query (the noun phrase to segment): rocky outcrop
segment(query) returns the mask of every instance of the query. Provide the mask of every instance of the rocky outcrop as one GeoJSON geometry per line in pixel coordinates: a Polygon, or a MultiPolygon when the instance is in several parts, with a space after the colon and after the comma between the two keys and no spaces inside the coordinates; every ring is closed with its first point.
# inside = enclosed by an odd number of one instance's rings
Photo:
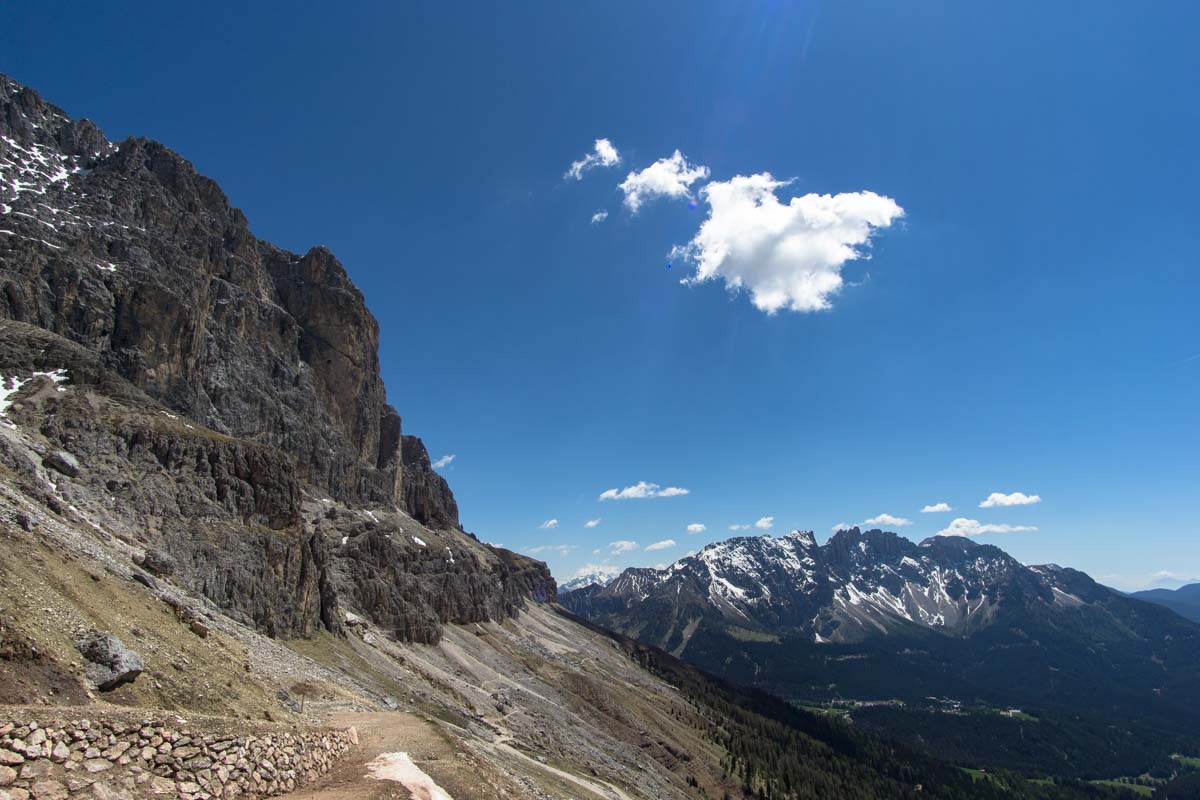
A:
{"type": "Polygon", "coordinates": [[[403,505],[413,517],[425,525],[436,528],[458,525],[458,508],[447,482],[434,471],[426,448],[422,441],[414,436],[402,436],[403,492],[403,505]]]}
{"type": "MultiPolygon", "coordinates": [[[[403,503],[433,496],[424,488],[405,493],[399,454],[399,415],[387,404],[378,361],[378,325],[338,260],[322,246],[299,256],[255,239],[242,212],[232,207],[217,185],[164,145],[136,137],[113,146],[90,123],[73,121],[29,89],[0,75],[0,206],[7,233],[0,237],[0,317],[29,323],[85,346],[97,361],[173,411],[221,434],[274,446],[294,459],[296,477],[345,502],[403,503]]],[[[436,511],[441,524],[458,524],[453,502],[443,484],[436,511]]]]}
{"type": "Polygon", "coordinates": [[[0,724],[0,796],[7,800],[65,800],[68,796],[107,800],[140,797],[174,797],[190,800],[213,797],[267,797],[292,791],[328,772],[340,758],[358,744],[356,730],[302,729],[291,731],[230,731],[226,722],[213,731],[186,725],[178,716],[170,719],[92,720],[20,719],[0,724]]]}
{"type": "Polygon", "coordinates": [[[361,611],[361,615],[399,639],[433,644],[441,639],[443,625],[499,620],[516,615],[529,601],[552,602],[556,596],[555,584],[543,563],[482,543],[456,530],[434,532],[418,527],[397,512],[377,511],[325,514],[312,523],[330,551],[330,572],[345,610],[361,611]]]}
{"type": "Polygon", "coordinates": [[[0,75],[0,348],[0,379],[7,381],[4,421],[16,434],[0,436],[0,461],[28,495],[55,516],[74,521],[103,541],[128,544],[120,563],[141,565],[130,577],[156,593],[171,582],[210,599],[232,617],[274,636],[310,636],[323,629],[341,632],[344,604],[403,639],[436,642],[444,623],[496,620],[516,613],[530,600],[554,600],[555,585],[544,564],[484,545],[461,531],[455,498],[418,437],[404,434],[400,414],[387,401],[378,359],[379,326],[340,262],[323,246],[298,255],[256,239],[216,184],[162,144],[135,137],[112,145],[87,121],[74,121],[30,90],[0,75]]]}

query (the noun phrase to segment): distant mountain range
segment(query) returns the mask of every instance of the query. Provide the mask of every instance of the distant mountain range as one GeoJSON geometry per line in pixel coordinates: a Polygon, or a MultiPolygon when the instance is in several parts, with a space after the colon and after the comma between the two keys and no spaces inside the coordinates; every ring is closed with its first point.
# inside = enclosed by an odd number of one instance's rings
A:
{"type": "Polygon", "coordinates": [[[1054,565],[1025,566],[998,548],[960,537],[933,537],[917,544],[888,531],[852,529],[839,532],[819,546],[811,532],[797,531],[781,537],[741,537],[714,544],[663,569],[628,569],[606,585],[593,584],[559,595],[563,606],[593,621],[662,648],[713,673],[793,699],[892,699],[921,703],[932,697],[1109,717],[1171,720],[1171,727],[1200,722],[1200,627],[1160,606],[1116,593],[1078,571],[1054,565]]]}
{"type": "Polygon", "coordinates": [[[620,571],[614,568],[612,569],[602,569],[584,573],[562,583],[559,587],[560,591],[568,592],[592,586],[606,586],[617,577],[620,571]]]}
{"type": "Polygon", "coordinates": [[[1200,583],[1193,583],[1172,590],[1161,588],[1131,593],[1129,596],[1167,607],[1189,620],[1200,623],[1200,583]]]}

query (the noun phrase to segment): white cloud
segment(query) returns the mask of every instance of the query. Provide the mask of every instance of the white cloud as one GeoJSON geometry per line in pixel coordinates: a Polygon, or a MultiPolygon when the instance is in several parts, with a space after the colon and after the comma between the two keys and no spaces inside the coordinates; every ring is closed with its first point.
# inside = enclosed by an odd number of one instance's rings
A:
{"type": "Polygon", "coordinates": [[[911,520],[884,513],[864,521],[862,525],[882,525],[898,527],[908,526],[914,524],[911,520]]]}
{"type": "Polygon", "coordinates": [[[591,224],[598,224],[606,220],[608,216],[608,210],[599,210],[592,215],[591,220],[591,224]]]}
{"type": "Polygon", "coordinates": [[[559,522],[556,518],[552,518],[547,520],[540,525],[539,528],[544,529],[552,529],[558,527],[559,522]]]}
{"type": "Polygon", "coordinates": [[[699,523],[691,523],[686,526],[687,533],[692,534],[698,534],[707,530],[706,525],[699,523]]]}
{"type": "Polygon", "coordinates": [[[597,167],[611,167],[620,163],[620,157],[617,150],[607,138],[595,139],[593,151],[579,160],[574,162],[564,175],[564,179],[574,178],[576,180],[581,180],[585,172],[597,167]]]}
{"type": "Polygon", "coordinates": [[[828,195],[808,194],[781,204],[774,191],[790,182],[775,180],[768,172],[708,183],[699,193],[710,205],[709,215],[689,244],[673,249],[672,255],[695,263],[695,274],[683,282],[693,284],[721,278],[731,291],[747,290],[755,307],[771,315],[783,309],[799,312],[809,312],[831,308],[831,299],[844,286],[841,271],[846,262],[869,257],[867,249],[873,230],[888,227],[905,212],[894,200],[869,191],[828,195]]]}
{"type": "Polygon", "coordinates": [[[751,526],[748,524],[734,524],[729,526],[729,531],[739,531],[748,530],[751,526]]]}
{"type": "Polygon", "coordinates": [[[774,523],[774,516],[765,516],[755,521],[754,526],[759,529],[766,530],[772,528],[774,523]]]}
{"type": "Polygon", "coordinates": [[[1021,492],[1016,492],[1008,494],[993,492],[984,501],[980,502],[979,507],[984,508],[1016,506],[1034,504],[1041,502],[1041,497],[1038,495],[1027,495],[1021,492]]]}
{"type": "Polygon", "coordinates": [[[541,545],[525,549],[525,552],[532,555],[536,555],[545,552],[552,552],[556,553],[562,557],[566,557],[576,547],[572,545],[559,544],[561,545],[541,545]]]}
{"type": "Polygon", "coordinates": [[[1169,570],[1161,570],[1152,574],[1151,578],[1155,580],[1168,580],[1186,582],[1196,581],[1196,577],[1191,577],[1185,573],[1180,573],[1169,570]]]}
{"type": "Polygon", "coordinates": [[[680,151],[676,150],[671,157],[661,159],[641,171],[629,173],[625,180],[619,186],[625,196],[624,203],[635,214],[644,203],[656,197],[683,198],[689,196],[691,185],[697,181],[708,177],[710,173],[707,167],[690,164],[680,151]]]}
{"type": "Polygon", "coordinates": [[[599,549],[595,549],[592,551],[593,555],[599,555],[601,554],[601,550],[599,549]]]}
{"type": "Polygon", "coordinates": [[[963,518],[956,518],[943,530],[938,532],[937,536],[960,536],[971,537],[989,533],[1007,533],[1033,531],[1039,530],[1034,526],[1018,526],[1002,524],[981,524],[978,520],[963,518]]]}
{"type": "Polygon", "coordinates": [[[674,487],[661,488],[658,484],[641,481],[634,485],[620,489],[615,488],[604,491],[599,497],[599,501],[626,499],[636,499],[660,497],[671,497],[689,494],[689,489],[674,487]]]}
{"type": "Polygon", "coordinates": [[[831,528],[831,532],[835,533],[842,530],[848,530],[853,527],[850,523],[842,522],[837,524],[831,528]]]}
{"type": "Polygon", "coordinates": [[[665,539],[648,545],[643,549],[646,551],[656,551],[668,549],[676,545],[676,541],[672,539],[665,539]]]}
{"type": "Polygon", "coordinates": [[[637,550],[639,545],[636,542],[627,540],[619,540],[609,543],[609,547],[613,555],[618,555],[637,550]]]}
{"type": "Polygon", "coordinates": [[[598,526],[601,522],[601,518],[587,520],[584,524],[584,528],[594,528],[598,526]]]}
{"type": "Polygon", "coordinates": [[[939,503],[924,506],[921,510],[921,513],[936,513],[953,511],[953,508],[947,502],[937,502],[939,503]]]}
{"type": "Polygon", "coordinates": [[[662,571],[667,569],[669,565],[663,562],[654,565],[654,569],[659,570],[657,571],[662,571]]]}
{"type": "Polygon", "coordinates": [[[601,576],[605,578],[612,578],[619,574],[622,570],[618,567],[606,564],[587,563],[573,573],[573,578],[580,578],[595,575],[601,576]]]}
{"type": "Polygon", "coordinates": [[[432,467],[436,469],[440,469],[447,466],[455,460],[456,456],[453,454],[445,454],[432,463],[432,467]]]}

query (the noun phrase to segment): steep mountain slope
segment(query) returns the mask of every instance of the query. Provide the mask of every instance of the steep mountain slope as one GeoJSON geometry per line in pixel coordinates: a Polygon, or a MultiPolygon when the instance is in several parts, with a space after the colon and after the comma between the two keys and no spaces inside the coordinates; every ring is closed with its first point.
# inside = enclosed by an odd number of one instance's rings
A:
{"type": "Polygon", "coordinates": [[[1128,718],[1162,720],[1179,727],[1196,722],[1200,698],[1200,628],[1158,607],[1119,596],[1079,572],[1055,566],[1025,567],[999,549],[957,537],[937,537],[915,544],[889,532],[850,530],[838,532],[822,546],[808,532],[796,532],[783,537],[743,537],[715,544],[662,570],[630,569],[605,587],[592,586],[562,595],[559,602],[588,618],[668,650],[712,672],[793,697],[821,700],[840,697],[921,701],[930,696],[1128,718]]]}
{"type": "Polygon", "coordinates": [[[1169,608],[1184,617],[1194,622],[1200,623],[1200,583],[1193,583],[1174,590],[1166,589],[1154,589],[1131,593],[1129,596],[1169,608]]]}
{"type": "Polygon", "coordinates": [[[100,533],[170,553],[178,580],[273,635],[303,635],[339,628],[339,600],[361,603],[402,638],[436,642],[441,623],[484,621],[512,614],[531,596],[553,599],[554,582],[538,562],[487,547],[458,531],[457,506],[418,438],[404,435],[378,373],[378,325],[338,261],[322,247],[297,256],[255,239],[216,185],[163,145],[137,138],[113,145],[89,122],[72,120],[33,91],[0,76],[0,366],[11,428],[0,444],[7,466],[40,503],[85,517],[100,533]],[[64,475],[44,465],[46,454],[62,450],[80,465],[64,475]],[[417,538],[403,532],[415,523],[443,533],[417,538]],[[340,502],[363,510],[340,516],[324,508],[340,502]]]}

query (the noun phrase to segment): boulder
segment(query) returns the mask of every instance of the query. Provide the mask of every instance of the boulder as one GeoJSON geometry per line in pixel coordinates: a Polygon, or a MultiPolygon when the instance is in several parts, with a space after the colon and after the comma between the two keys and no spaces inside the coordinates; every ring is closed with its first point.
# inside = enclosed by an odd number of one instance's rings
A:
{"type": "Polygon", "coordinates": [[[126,647],[119,638],[110,633],[93,630],[78,640],[75,645],[87,662],[86,671],[89,679],[102,691],[110,691],[125,683],[132,682],[145,669],[141,656],[126,647]]]}
{"type": "Polygon", "coordinates": [[[171,576],[176,571],[176,562],[170,555],[154,548],[149,548],[140,557],[135,558],[135,562],[155,576],[163,578],[171,576]]]}
{"type": "Polygon", "coordinates": [[[149,575],[138,571],[134,571],[131,576],[131,579],[152,590],[157,588],[157,582],[149,575]]]}
{"type": "Polygon", "coordinates": [[[42,462],[43,466],[53,469],[69,477],[77,477],[80,471],[80,466],[78,460],[71,454],[65,451],[59,450],[49,452],[44,458],[42,462]]]}

